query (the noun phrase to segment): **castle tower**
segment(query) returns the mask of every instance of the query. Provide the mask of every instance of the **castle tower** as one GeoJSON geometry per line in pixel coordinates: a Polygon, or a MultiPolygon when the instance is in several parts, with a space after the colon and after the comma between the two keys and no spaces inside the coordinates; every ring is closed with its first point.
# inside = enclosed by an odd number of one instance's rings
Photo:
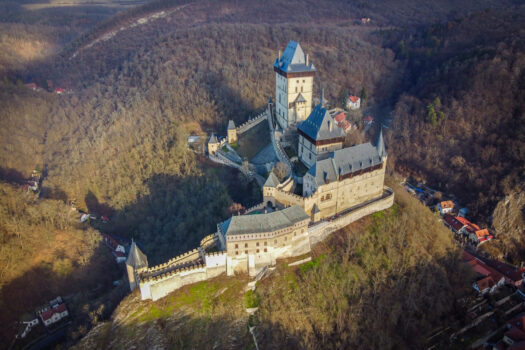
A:
{"type": "Polygon", "coordinates": [[[214,155],[217,151],[220,145],[214,133],[212,133],[209,139],[208,144],[208,153],[214,155]]]}
{"type": "Polygon", "coordinates": [[[282,55],[279,50],[279,55],[274,64],[274,70],[276,73],[276,117],[279,124],[282,128],[286,128],[306,119],[311,112],[312,108],[313,82],[316,70],[308,55],[304,53],[298,42],[290,41],[282,55]]]}
{"type": "Polygon", "coordinates": [[[132,242],[127,260],[126,261],[126,268],[131,291],[133,291],[138,285],[137,270],[148,267],[147,257],[140,249],[132,239],[132,242]]]}
{"type": "Polygon", "coordinates": [[[376,146],[378,153],[381,158],[383,163],[386,165],[387,155],[382,133],[382,127],[381,127],[376,146]]]}
{"type": "Polygon", "coordinates": [[[233,120],[229,120],[228,126],[227,129],[227,135],[228,143],[231,144],[237,142],[238,138],[237,137],[237,131],[234,123],[233,120]]]}

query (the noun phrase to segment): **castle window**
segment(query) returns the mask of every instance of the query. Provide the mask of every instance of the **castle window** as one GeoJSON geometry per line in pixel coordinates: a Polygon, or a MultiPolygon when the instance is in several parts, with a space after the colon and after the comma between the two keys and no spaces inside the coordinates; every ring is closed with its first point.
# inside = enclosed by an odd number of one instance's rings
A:
{"type": "Polygon", "coordinates": [[[260,252],[258,248],[256,251],[258,254],[260,252]]]}
{"type": "Polygon", "coordinates": [[[296,94],[298,91],[298,87],[296,85],[295,90],[296,94]]]}
{"type": "Polygon", "coordinates": [[[274,243],[277,244],[277,240],[274,240],[274,243]]]}
{"type": "Polygon", "coordinates": [[[238,244],[235,244],[235,248],[238,248],[238,244]]]}
{"type": "Polygon", "coordinates": [[[257,242],[256,244],[257,248],[259,246],[259,242],[257,242]]]}
{"type": "Polygon", "coordinates": [[[301,86],[301,92],[303,92],[303,86],[301,86]]]}
{"type": "Polygon", "coordinates": [[[239,252],[237,251],[234,253],[237,255],[239,255],[239,252]]]}
{"type": "Polygon", "coordinates": [[[264,245],[265,246],[267,246],[267,242],[265,240],[264,245]]]}
{"type": "Polygon", "coordinates": [[[264,252],[267,252],[267,248],[264,248],[264,252]]]}
{"type": "Polygon", "coordinates": [[[296,83],[299,84],[299,80],[297,80],[296,83]]]}
{"type": "Polygon", "coordinates": [[[248,246],[248,243],[245,243],[245,248],[249,247],[248,246]]]}
{"type": "Polygon", "coordinates": [[[287,241],[287,237],[284,237],[284,240],[287,241]]]}
{"type": "Polygon", "coordinates": [[[303,83],[305,83],[305,80],[303,80],[303,83]]]}
{"type": "Polygon", "coordinates": [[[246,256],[248,253],[248,251],[246,249],[245,252],[246,256]]]}

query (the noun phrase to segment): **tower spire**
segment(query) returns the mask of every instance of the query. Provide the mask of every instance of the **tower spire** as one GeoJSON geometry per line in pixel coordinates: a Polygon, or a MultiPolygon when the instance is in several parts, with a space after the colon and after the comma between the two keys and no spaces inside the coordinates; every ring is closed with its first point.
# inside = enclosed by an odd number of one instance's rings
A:
{"type": "Polygon", "coordinates": [[[382,126],[380,126],[380,130],[377,143],[376,146],[378,153],[381,158],[383,158],[387,156],[387,154],[383,138],[382,130],[382,126]]]}

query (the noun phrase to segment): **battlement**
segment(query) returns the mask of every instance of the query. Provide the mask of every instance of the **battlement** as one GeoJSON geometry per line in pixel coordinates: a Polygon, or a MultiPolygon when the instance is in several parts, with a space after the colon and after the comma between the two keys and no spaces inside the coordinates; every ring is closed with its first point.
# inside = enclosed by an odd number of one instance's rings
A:
{"type": "Polygon", "coordinates": [[[206,253],[205,256],[208,257],[213,257],[222,256],[226,254],[226,251],[222,251],[220,252],[214,252],[206,253]]]}
{"type": "Polygon", "coordinates": [[[215,233],[205,236],[201,241],[200,244],[200,248],[203,248],[201,249],[206,250],[212,247],[217,244],[217,240],[218,238],[215,233]]]}
{"type": "Polygon", "coordinates": [[[141,279],[140,283],[151,283],[160,282],[167,279],[172,278],[178,275],[186,273],[190,273],[194,271],[205,269],[206,266],[202,263],[193,264],[185,266],[180,266],[182,267],[157,275],[148,277],[141,279]]]}
{"type": "Polygon", "coordinates": [[[267,115],[265,111],[254,118],[250,119],[237,127],[236,130],[238,134],[244,133],[245,132],[251,128],[258,124],[267,118],[267,115]]]}

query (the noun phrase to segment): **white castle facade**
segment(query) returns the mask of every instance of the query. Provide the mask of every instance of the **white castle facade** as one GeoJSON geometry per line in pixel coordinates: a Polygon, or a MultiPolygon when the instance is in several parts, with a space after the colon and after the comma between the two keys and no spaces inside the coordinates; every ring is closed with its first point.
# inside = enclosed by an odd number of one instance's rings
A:
{"type": "MultiPolygon", "coordinates": [[[[126,263],[130,289],[140,288],[142,299],[156,300],[185,285],[208,279],[224,273],[229,276],[244,272],[254,277],[268,266],[275,265],[278,259],[294,257],[309,253],[313,244],[317,243],[331,233],[366,215],[388,208],[393,204],[394,194],[384,183],[387,155],[381,131],[375,146],[369,143],[343,148],[345,134],[337,127],[332,113],[324,108],[323,104],[312,107],[313,83],[315,68],[298,43],[291,41],[283,53],[274,63],[276,75],[276,97],[275,110],[271,109],[270,103],[265,118],[271,126],[274,120],[283,129],[296,128],[298,135],[298,157],[308,169],[302,180],[302,191],[298,195],[296,189],[298,184],[292,175],[282,182],[271,172],[263,186],[263,203],[257,206],[263,213],[235,216],[217,225],[217,231],[205,237],[198,248],[174,258],[163,264],[149,267],[147,258],[134,242],[126,263]]],[[[208,145],[210,157],[217,152],[220,144],[212,133],[208,145]]],[[[231,121],[228,130],[228,142],[237,142],[237,130],[231,121]]],[[[276,142],[273,134],[271,142],[276,142]]]]}

